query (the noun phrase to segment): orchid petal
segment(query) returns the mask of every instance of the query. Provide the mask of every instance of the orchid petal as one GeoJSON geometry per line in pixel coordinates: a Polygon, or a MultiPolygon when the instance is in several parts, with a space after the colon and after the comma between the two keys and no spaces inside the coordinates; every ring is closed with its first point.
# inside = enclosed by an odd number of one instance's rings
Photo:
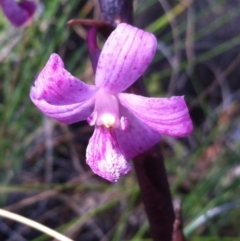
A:
{"type": "Polygon", "coordinates": [[[34,13],[36,8],[36,4],[34,2],[25,0],[18,3],[14,0],[0,0],[0,4],[2,8],[5,15],[14,26],[18,27],[22,26],[28,22],[34,13]]]}
{"type": "Polygon", "coordinates": [[[112,182],[116,182],[119,178],[128,172],[131,168],[129,164],[121,152],[116,139],[115,134],[113,129],[108,129],[102,126],[97,126],[94,131],[93,135],[90,140],[86,152],[86,163],[90,166],[94,173],[112,182]]]}
{"type": "Polygon", "coordinates": [[[121,104],[127,108],[145,123],[155,130],[162,134],[171,136],[176,137],[183,137],[188,135],[192,132],[193,128],[192,122],[183,96],[178,97],[176,96],[169,98],[149,98],[131,94],[120,93],[118,96],[121,104]]]}
{"type": "Polygon", "coordinates": [[[153,58],[155,54],[157,43],[157,41],[154,35],[132,26],[124,23],[120,23],[117,27],[112,33],[109,37],[104,45],[101,53],[99,59],[96,72],[96,78],[95,80],[96,86],[100,87],[109,92],[114,93],[122,92],[138,79],[144,72],[153,58]]]}
{"type": "Polygon", "coordinates": [[[47,116],[66,124],[71,124],[80,121],[85,120],[90,116],[94,109],[94,99],[92,99],[82,102],[74,104],[68,105],[52,105],[47,102],[44,100],[39,100],[34,98],[33,91],[31,91],[30,96],[31,99],[34,104],[47,116]]]}
{"type": "Polygon", "coordinates": [[[123,154],[127,160],[131,159],[149,149],[159,142],[159,141],[161,137],[159,133],[155,131],[135,116],[128,110],[122,106],[120,106],[120,112],[122,116],[126,119],[128,123],[127,122],[126,128],[122,129],[116,129],[115,131],[117,140],[123,154]]]}
{"type": "Polygon", "coordinates": [[[40,100],[44,100],[50,104],[55,105],[63,105],[72,104],[84,101],[93,97],[98,90],[98,88],[94,86],[88,85],[71,75],[68,71],[64,69],[64,64],[61,58],[56,54],[52,54],[49,59],[46,65],[37,78],[31,91],[34,91],[34,99],[40,100]]]}

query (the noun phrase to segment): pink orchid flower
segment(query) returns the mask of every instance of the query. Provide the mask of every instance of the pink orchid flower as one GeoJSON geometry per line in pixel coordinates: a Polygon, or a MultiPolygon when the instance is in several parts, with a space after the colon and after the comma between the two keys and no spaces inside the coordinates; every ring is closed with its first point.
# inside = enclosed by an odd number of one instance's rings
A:
{"type": "Polygon", "coordinates": [[[30,91],[30,97],[33,102],[44,114],[61,122],[69,124],[87,119],[88,123],[95,126],[95,130],[89,142],[86,153],[86,160],[94,173],[112,182],[117,181],[120,177],[128,172],[131,168],[128,161],[158,143],[162,134],[177,137],[184,137],[191,133],[193,128],[186,104],[183,97],[161,98],[149,98],[122,92],[135,82],[144,72],[153,58],[155,54],[157,43],[156,39],[154,35],[127,24],[121,22],[109,37],[104,45],[100,55],[96,71],[95,85],[88,85],[70,74],[64,67],[64,63],[57,54],[52,54],[46,65],[39,75],[30,91]]]}
{"type": "Polygon", "coordinates": [[[0,0],[0,5],[3,11],[3,12],[10,22],[16,27],[20,27],[28,23],[34,13],[36,8],[36,4],[35,3],[31,1],[23,0],[19,2],[17,2],[14,0],[0,0]]]}

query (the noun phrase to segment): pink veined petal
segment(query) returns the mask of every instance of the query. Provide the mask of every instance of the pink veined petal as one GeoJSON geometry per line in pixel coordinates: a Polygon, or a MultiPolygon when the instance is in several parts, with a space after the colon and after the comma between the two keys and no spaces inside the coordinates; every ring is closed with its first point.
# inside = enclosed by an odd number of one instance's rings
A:
{"type": "Polygon", "coordinates": [[[34,83],[34,85],[31,90],[33,96],[34,94],[34,99],[40,100],[44,100],[50,104],[55,105],[64,105],[78,103],[84,101],[93,97],[98,90],[98,88],[94,86],[88,85],[73,76],[64,68],[64,64],[61,58],[56,54],[52,54],[43,70],[40,73],[34,83]]]}
{"type": "Polygon", "coordinates": [[[139,96],[138,95],[121,93],[118,97],[122,105],[132,111],[135,115],[152,128],[157,131],[161,134],[167,135],[175,137],[183,137],[188,135],[192,132],[193,128],[192,122],[189,114],[187,106],[185,102],[184,97],[180,96],[179,97],[175,96],[170,98],[150,98],[139,96]]]}
{"type": "Polygon", "coordinates": [[[92,99],[82,102],[74,104],[66,105],[52,105],[47,102],[44,100],[39,100],[34,98],[34,95],[31,94],[33,93],[31,90],[30,97],[31,99],[34,104],[47,116],[66,124],[71,124],[80,121],[85,120],[90,116],[93,111],[94,107],[94,99],[92,99]]]}
{"type": "Polygon", "coordinates": [[[149,149],[159,142],[161,137],[159,133],[155,131],[135,116],[128,110],[124,107],[120,105],[120,114],[127,119],[127,124],[125,129],[123,130],[119,129],[115,129],[116,137],[121,150],[121,151],[127,160],[131,159],[149,149]]]}
{"type": "Polygon", "coordinates": [[[100,55],[97,67],[95,80],[96,86],[103,88],[106,92],[117,93],[121,92],[127,88],[141,76],[144,72],[154,57],[157,45],[157,41],[154,35],[132,26],[124,23],[120,23],[117,27],[111,34],[104,45],[100,55]]]}
{"type": "Polygon", "coordinates": [[[90,166],[94,173],[102,177],[111,182],[115,182],[122,176],[128,172],[131,168],[129,164],[123,155],[120,150],[116,139],[115,134],[113,129],[108,129],[102,126],[96,126],[93,135],[90,140],[86,152],[86,163],[90,166]]]}
{"type": "Polygon", "coordinates": [[[14,26],[18,27],[22,26],[28,22],[34,13],[36,8],[36,4],[34,2],[30,1],[24,0],[18,3],[14,0],[0,0],[0,4],[2,8],[5,15],[14,26]]]}

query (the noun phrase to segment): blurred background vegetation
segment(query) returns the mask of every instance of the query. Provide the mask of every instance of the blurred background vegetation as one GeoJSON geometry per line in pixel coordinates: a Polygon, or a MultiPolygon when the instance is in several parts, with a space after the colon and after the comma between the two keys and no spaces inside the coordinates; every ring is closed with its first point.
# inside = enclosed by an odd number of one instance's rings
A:
{"type": "MultiPolygon", "coordinates": [[[[99,18],[98,1],[64,0],[37,1],[38,8],[33,21],[26,27],[19,29],[13,28],[1,14],[0,21],[0,197],[1,207],[44,224],[76,240],[92,241],[125,240],[132,241],[151,240],[147,221],[134,171],[115,184],[111,184],[93,174],[85,163],[85,150],[93,129],[83,122],[68,127],[43,116],[29,100],[29,90],[34,80],[45,64],[51,53],[56,52],[64,59],[66,69],[74,75],[88,83],[92,83],[94,79],[85,41],[86,29],[80,26],[71,29],[65,25],[72,18],[99,18]]],[[[154,33],[158,39],[158,50],[154,60],[144,75],[145,84],[151,96],[185,95],[195,127],[193,134],[185,139],[174,139],[163,136],[159,146],[164,156],[174,203],[182,202],[182,208],[184,223],[184,231],[188,240],[201,241],[213,241],[217,240],[230,241],[240,240],[240,231],[239,227],[240,215],[240,88],[240,0],[147,0],[134,0],[135,25],[154,33]]],[[[47,236],[26,226],[4,219],[0,219],[0,240],[34,241],[53,240],[47,236]]]]}

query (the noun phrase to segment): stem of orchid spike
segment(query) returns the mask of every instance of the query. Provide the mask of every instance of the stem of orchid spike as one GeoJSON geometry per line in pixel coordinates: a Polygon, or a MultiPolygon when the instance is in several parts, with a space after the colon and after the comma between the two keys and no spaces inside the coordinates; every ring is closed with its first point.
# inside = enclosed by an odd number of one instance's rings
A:
{"type": "MultiPolygon", "coordinates": [[[[135,158],[133,160],[141,192],[142,198],[149,221],[151,234],[154,241],[171,241],[173,232],[174,214],[172,200],[169,186],[162,156],[159,147],[156,146],[135,158]]],[[[133,0],[99,0],[101,15],[103,20],[115,26],[120,22],[124,22],[132,24],[133,18],[133,0]]],[[[139,80],[127,90],[130,92],[137,94],[146,95],[146,91],[139,82],[143,80],[139,80]]]]}
{"type": "Polygon", "coordinates": [[[133,20],[133,0],[99,0],[99,2],[101,13],[102,19],[107,22],[115,26],[119,23],[123,22],[127,23],[132,24],[133,20]]]}
{"type": "Polygon", "coordinates": [[[138,156],[133,160],[137,176],[141,191],[142,198],[149,221],[151,234],[154,241],[171,241],[172,237],[174,218],[174,214],[171,196],[166,173],[164,165],[163,158],[161,154],[158,146],[153,147],[153,148],[138,156]]]}

